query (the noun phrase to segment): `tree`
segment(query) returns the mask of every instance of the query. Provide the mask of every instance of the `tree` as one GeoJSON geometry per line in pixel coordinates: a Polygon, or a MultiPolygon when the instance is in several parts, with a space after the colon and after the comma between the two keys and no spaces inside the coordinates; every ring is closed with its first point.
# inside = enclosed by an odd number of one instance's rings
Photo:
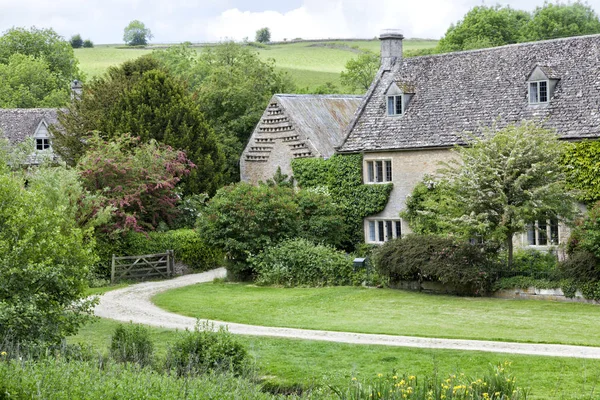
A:
{"type": "Polygon", "coordinates": [[[489,47],[498,46],[511,43],[516,43],[519,41],[522,27],[530,20],[530,16],[527,12],[513,9],[509,7],[503,7],[497,6],[493,7],[477,6],[472,9],[455,25],[451,25],[444,36],[438,43],[437,52],[445,52],[466,50],[484,47],[489,47]]]}
{"type": "Polygon", "coordinates": [[[589,4],[578,2],[566,4],[556,4],[545,2],[543,6],[538,7],[534,10],[532,19],[523,27],[522,38],[523,41],[533,41],[580,35],[600,33],[600,20],[589,4]]]}
{"type": "MultiPolygon", "coordinates": [[[[29,188],[25,188],[24,181],[20,176],[0,167],[0,250],[0,337],[19,343],[34,343],[57,344],[65,337],[76,333],[78,328],[92,317],[94,301],[85,298],[85,289],[90,268],[96,260],[93,250],[94,243],[91,228],[81,228],[73,216],[83,190],[76,176],[63,167],[43,168],[34,171],[28,176],[29,188]],[[43,183],[49,174],[57,175],[68,190],[59,190],[43,183]]],[[[6,160],[1,160],[0,165],[4,165],[6,160]]]]}
{"type": "Polygon", "coordinates": [[[83,41],[80,34],[76,34],[71,37],[70,42],[72,48],[81,48],[83,45],[83,41]]]}
{"type": "Polygon", "coordinates": [[[354,92],[358,90],[364,92],[368,90],[380,66],[380,59],[378,55],[369,51],[361,54],[356,58],[348,61],[345,66],[345,70],[340,73],[340,80],[343,86],[347,86],[350,90],[354,92]]]}
{"type": "Polygon", "coordinates": [[[123,64],[119,67],[111,67],[103,77],[95,79],[88,84],[79,101],[71,103],[65,111],[60,111],[58,117],[62,129],[51,128],[54,136],[53,147],[58,154],[71,165],[75,165],[87,150],[85,139],[91,131],[99,131],[102,138],[107,139],[118,137],[124,131],[140,137],[142,143],[148,142],[152,139],[186,152],[187,156],[196,166],[192,172],[182,180],[184,194],[207,192],[211,195],[222,185],[224,158],[214,133],[182,83],[160,68],[156,60],[149,57],[143,57],[123,64]]]}
{"type": "Polygon", "coordinates": [[[531,122],[525,122],[520,125],[511,125],[495,133],[492,128],[485,132],[482,138],[467,138],[467,146],[456,148],[457,160],[448,164],[441,176],[448,181],[452,188],[456,205],[462,212],[462,216],[451,221],[459,228],[468,233],[504,242],[508,251],[508,264],[512,265],[513,243],[513,236],[517,233],[525,231],[527,225],[539,219],[559,218],[563,220],[569,220],[575,212],[573,195],[565,188],[565,176],[557,164],[563,155],[565,147],[556,134],[531,122]]]}
{"type": "Polygon", "coordinates": [[[10,56],[6,64],[0,64],[0,108],[24,108],[47,107],[60,107],[69,102],[70,95],[68,86],[62,86],[56,74],[51,71],[47,61],[43,58],[36,58],[26,54],[15,53],[10,56]]]}
{"type": "Polygon", "coordinates": [[[271,34],[270,30],[267,26],[256,31],[256,35],[255,38],[256,42],[262,43],[266,43],[270,42],[271,34]]]}
{"type": "Polygon", "coordinates": [[[87,39],[83,41],[83,47],[86,48],[93,48],[94,46],[93,42],[91,40],[87,39]]]}
{"type": "Polygon", "coordinates": [[[210,126],[215,130],[226,158],[225,183],[237,182],[239,178],[239,159],[245,145],[274,93],[288,93],[294,91],[294,85],[286,74],[276,71],[273,60],[262,61],[256,52],[247,47],[231,42],[226,42],[209,49],[198,55],[196,51],[185,45],[172,47],[166,50],[157,51],[152,54],[167,70],[187,83],[189,92],[195,100],[210,126]]]}
{"type": "MultiPolygon", "coordinates": [[[[15,54],[22,54],[38,61],[38,65],[44,64],[53,76],[52,80],[53,91],[63,93],[62,99],[68,102],[70,83],[73,79],[82,80],[83,76],[78,66],[78,61],[75,57],[72,46],[52,29],[40,29],[33,27],[28,30],[24,28],[13,28],[7,31],[0,38],[0,64],[8,65],[11,61],[11,57],[15,54]]],[[[27,107],[44,107],[55,106],[43,101],[27,107]]],[[[22,90],[23,94],[27,88],[32,90],[36,85],[26,85],[22,90]]],[[[24,94],[27,96],[39,99],[39,95],[24,94]]],[[[48,88],[48,82],[42,86],[48,88]]],[[[48,72],[42,75],[49,76],[48,72]]],[[[66,104],[61,102],[60,106],[66,104]]]]}
{"type": "Polygon", "coordinates": [[[120,137],[114,137],[109,141],[104,141],[97,134],[87,139],[90,149],[77,165],[85,189],[99,197],[101,207],[110,207],[114,210],[112,225],[108,226],[110,232],[119,232],[131,230],[139,232],[155,229],[160,222],[170,222],[176,213],[176,206],[179,199],[175,186],[183,176],[188,175],[194,166],[187,158],[183,152],[174,150],[153,140],[141,144],[138,139],[126,134],[120,137]]]}
{"type": "Polygon", "coordinates": [[[152,39],[153,37],[150,29],[146,27],[144,23],[138,20],[132,20],[129,24],[124,30],[123,40],[127,45],[134,46],[140,46],[147,45],[148,41],[152,39]]]}

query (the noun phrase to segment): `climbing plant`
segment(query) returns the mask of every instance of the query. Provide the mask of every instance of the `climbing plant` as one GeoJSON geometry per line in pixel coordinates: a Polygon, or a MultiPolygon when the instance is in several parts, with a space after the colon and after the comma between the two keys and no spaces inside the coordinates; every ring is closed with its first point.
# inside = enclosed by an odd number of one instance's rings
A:
{"type": "Polygon", "coordinates": [[[569,146],[562,159],[562,163],[566,172],[566,180],[567,184],[571,189],[576,190],[578,199],[586,203],[591,204],[600,200],[600,141],[584,141],[576,143],[569,146]]]}
{"type": "Polygon", "coordinates": [[[327,160],[312,158],[292,160],[292,166],[294,177],[300,187],[307,188],[321,186],[326,186],[333,199],[341,208],[343,217],[349,228],[349,233],[347,239],[347,247],[351,247],[364,241],[363,218],[381,212],[387,203],[393,184],[364,185],[362,181],[362,155],[358,154],[351,155],[335,155],[327,160]]]}

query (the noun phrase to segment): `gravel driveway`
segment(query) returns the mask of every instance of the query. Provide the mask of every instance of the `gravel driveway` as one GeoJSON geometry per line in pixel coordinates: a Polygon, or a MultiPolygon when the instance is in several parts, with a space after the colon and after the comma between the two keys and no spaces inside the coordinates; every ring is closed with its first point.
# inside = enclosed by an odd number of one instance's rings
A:
{"type": "MultiPolygon", "coordinates": [[[[347,343],[439,349],[471,350],[504,353],[585,358],[600,359],[600,348],[580,346],[544,344],[533,344],[472,340],[426,338],[375,334],[365,334],[341,332],[287,328],[266,327],[216,321],[211,321],[218,327],[223,325],[228,327],[229,331],[236,334],[326,341],[347,343]]],[[[133,322],[152,326],[177,329],[194,328],[196,319],[168,312],[157,307],[150,301],[151,297],[160,292],[184,286],[211,281],[216,278],[225,276],[225,270],[221,268],[203,273],[187,275],[164,281],[140,283],[124,288],[108,292],[100,297],[100,301],[94,311],[97,316],[125,322],[133,322]]]]}

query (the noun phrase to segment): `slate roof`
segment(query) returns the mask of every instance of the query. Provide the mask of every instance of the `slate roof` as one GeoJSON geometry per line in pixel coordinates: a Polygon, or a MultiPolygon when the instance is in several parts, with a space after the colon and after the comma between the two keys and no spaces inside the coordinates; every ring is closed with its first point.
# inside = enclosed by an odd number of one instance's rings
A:
{"type": "Polygon", "coordinates": [[[342,152],[354,152],[446,147],[461,143],[460,134],[464,132],[479,133],[483,127],[495,126],[498,130],[511,123],[527,120],[540,120],[547,128],[554,128],[564,139],[600,138],[600,35],[585,36],[503,46],[494,48],[410,58],[397,61],[393,66],[383,64],[347,130],[344,143],[338,150],[342,152]],[[558,82],[552,98],[546,105],[529,105],[527,78],[536,66],[558,82]],[[385,92],[393,81],[400,87],[409,88],[414,95],[402,116],[386,117],[385,92]]]}
{"type": "Polygon", "coordinates": [[[281,139],[289,144],[294,158],[312,157],[316,156],[329,157],[333,155],[335,147],[341,145],[345,130],[361,102],[363,96],[349,95],[313,95],[291,94],[275,94],[271,99],[268,106],[256,127],[242,157],[251,162],[257,161],[268,162],[273,141],[281,139]]]}
{"type": "Polygon", "coordinates": [[[32,109],[0,109],[0,138],[7,138],[12,145],[23,141],[28,137],[32,137],[43,118],[48,125],[57,124],[57,109],[53,108],[34,108],[32,109]]]}

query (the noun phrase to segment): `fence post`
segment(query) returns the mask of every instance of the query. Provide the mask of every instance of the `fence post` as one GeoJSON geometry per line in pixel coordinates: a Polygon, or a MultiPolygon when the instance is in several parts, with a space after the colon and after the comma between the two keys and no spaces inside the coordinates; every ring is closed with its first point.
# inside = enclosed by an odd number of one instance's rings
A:
{"type": "Polygon", "coordinates": [[[169,277],[172,277],[174,274],[174,250],[169,250],[169,256],[170,254],[169,261],[169,277]]]}
{"type": "Polygon", "coordinates": [[[111,277],[111,284],[114,283],[115,273],[115,254],[113,254],[112,257],[111,277]]]}

